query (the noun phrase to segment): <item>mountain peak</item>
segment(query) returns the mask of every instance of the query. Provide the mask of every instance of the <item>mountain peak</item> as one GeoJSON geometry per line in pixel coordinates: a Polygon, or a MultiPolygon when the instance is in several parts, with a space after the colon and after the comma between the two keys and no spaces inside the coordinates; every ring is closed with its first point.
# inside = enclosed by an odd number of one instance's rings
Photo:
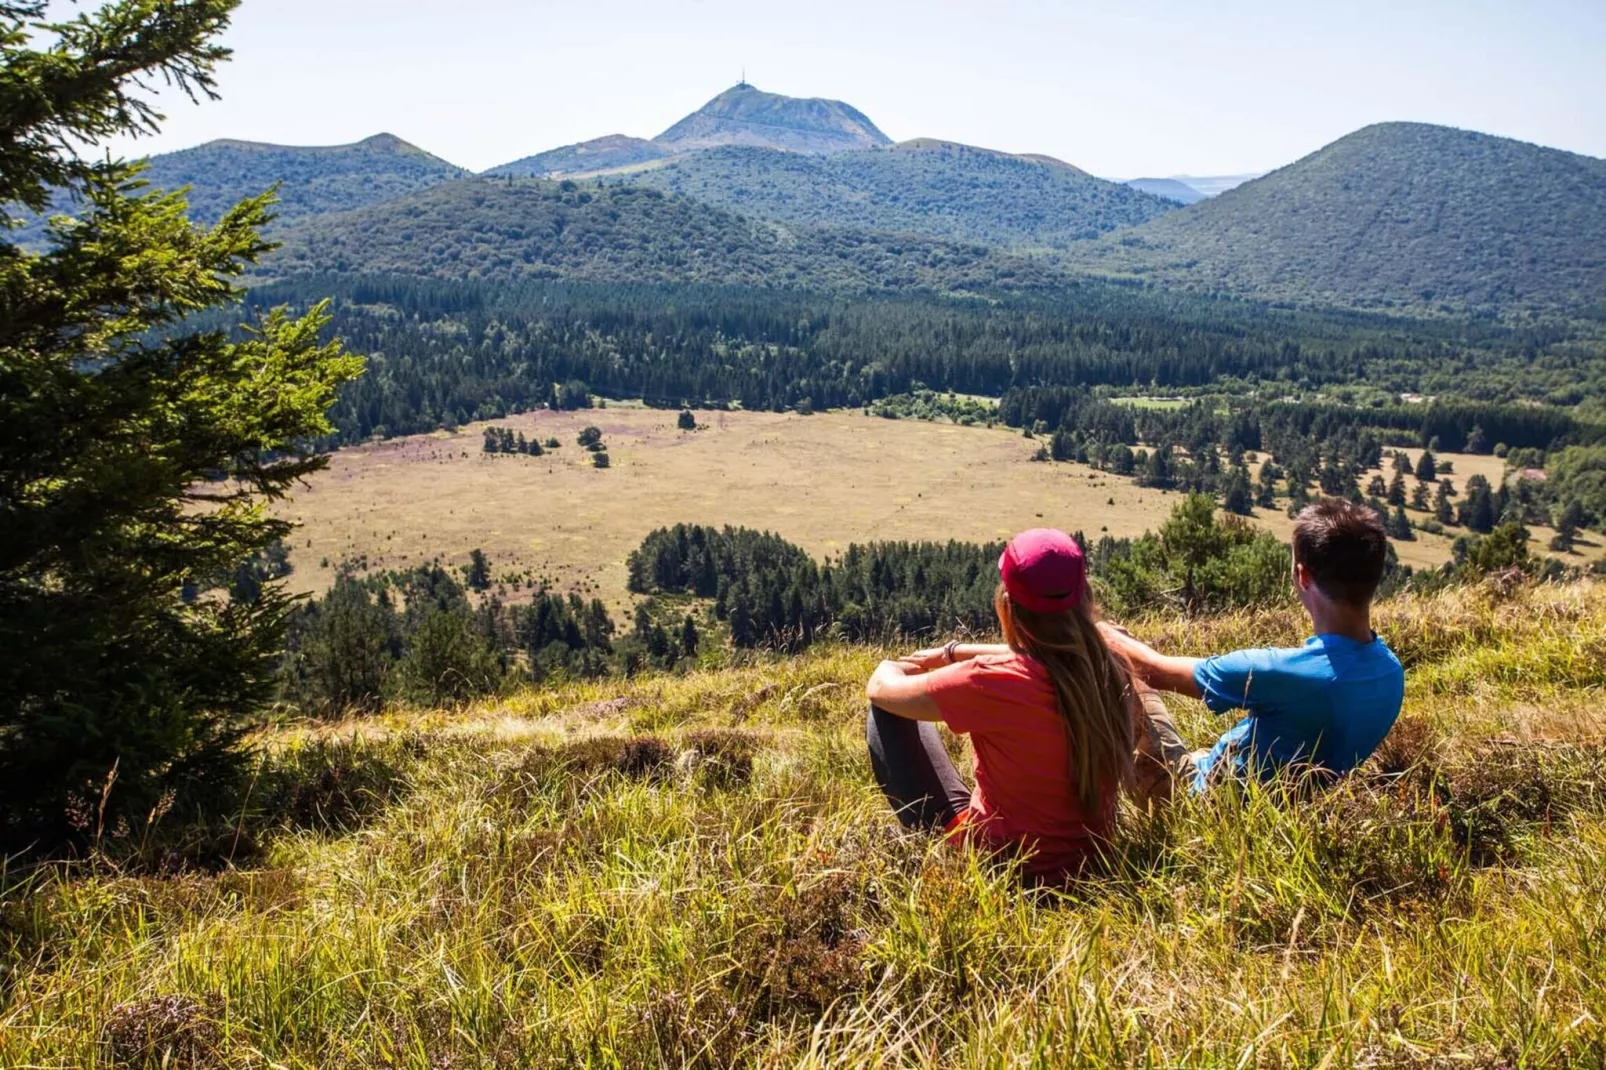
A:
{"type": "Polygon", "coordinates": [[[769,148],[802,153],[825,153],[882,147],[893,142],[862,113],[843,102],[819,98],[798,98],[765,92],[744,81],[724,91],[654,139],[656,143],[675,152],[727,145],[769,148]]]}

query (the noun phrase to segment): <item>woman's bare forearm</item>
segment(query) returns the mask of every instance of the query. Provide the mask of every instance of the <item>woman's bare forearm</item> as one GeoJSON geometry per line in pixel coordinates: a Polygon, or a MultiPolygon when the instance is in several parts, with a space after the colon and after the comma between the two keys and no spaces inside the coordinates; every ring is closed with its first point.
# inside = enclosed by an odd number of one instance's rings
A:
{"type": "Polygon", "coordinates": [[[954,662],[970,660],[977,657],[988,656],[1007,655],[1011,653],[1011,648],[1006,644],[988,644],[964,643],[954,645],[954,662]]]}

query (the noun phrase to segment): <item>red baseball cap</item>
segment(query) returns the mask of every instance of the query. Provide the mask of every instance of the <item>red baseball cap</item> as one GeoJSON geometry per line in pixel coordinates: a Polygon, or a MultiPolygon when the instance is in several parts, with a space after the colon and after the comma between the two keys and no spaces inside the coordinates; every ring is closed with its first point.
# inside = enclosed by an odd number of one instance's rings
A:
{"type": "Polygon", "coordinates": [[[1085,560],[1080,545],[1072,538],[1059,530],[1040,528],[1022,532],[1009,541],[1000,559],[999,568],[1006,592],[1013,601],[1031,611],[1044,614],[1064,612],[1076,607],[1085,596],[1087,584],[1085,560]]]}

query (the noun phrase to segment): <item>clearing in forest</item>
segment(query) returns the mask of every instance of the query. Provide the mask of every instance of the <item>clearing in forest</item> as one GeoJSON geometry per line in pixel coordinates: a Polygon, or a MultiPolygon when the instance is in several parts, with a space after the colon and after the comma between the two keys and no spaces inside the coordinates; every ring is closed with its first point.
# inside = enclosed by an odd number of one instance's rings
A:
{"type": "MultiPolygon", "coordinates": [[[[652,529],[681,522],[749,527],[774,531],[818,556],[839,553],[851,543],[879,540],[996,540],[1033,526],[1051,526],[1087,535],[1135,536],[1160,526],[1180,497],[1177,492],[1138,487],[1131,479],[1072,463],[1029,461],[1041,443],[1010,429],[874,417],[847,410],[806,416],[755,412],[698,412],[699,431],[678,431],[675,411],[614,405],[576,412],[542,410],[467,426],[455,433],[413,436],[344,449],[279,511],[304,526],[292,539],[292,589],[317,593],[328,587],[341,560],[365,560],[370,569],[406,568],[439,556],[447,564],[463,564],[476,546],[488,553],[498,578],[514,573],[556,589],[595,593],[616,609],[626,601],[624,559],[652,529]],[[556,437],[563,445],[539,457],[483,452],[483,430],[494,423],[540,443],[556,437]],[[575,439],[587,425],[600,428],[612,465],[598,470],[575,439]]],[[[1450,539],[1419,532],[1417,541],[1396,545],[1407,564],[1432,567],[1450,558],[1450,539]]],[[[1458,488],[1474,472],[1499,481],[1502,462],[1491,456],[1448,454],[1458,488]]],[[[1255,519],[1286,540],[1292,524],[1281,510],[1258,510],[1255,519]]],[[[1552,532],[1535,527],[1533,547],[1544,546],[1552,532]]]]}

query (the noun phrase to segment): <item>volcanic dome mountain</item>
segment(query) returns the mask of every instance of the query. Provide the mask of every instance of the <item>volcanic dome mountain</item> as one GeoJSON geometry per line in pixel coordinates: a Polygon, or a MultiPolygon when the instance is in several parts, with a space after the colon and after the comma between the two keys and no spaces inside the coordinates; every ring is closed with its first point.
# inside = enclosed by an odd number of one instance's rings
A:
{"type": "Polygon", "coordinates": [[[655,139],[659,145],[678,151],[733,145],[770,148],[803,153],[827,153],[887,146],[893,142],[862,113],[843,102],[819,98],[795,98],[764,92],[744,82],[716,96],[703,107],[670,127],[655,139]]]}
{"type": "Polygon", "coordinates": [[[487,174],[539,177],[613,170],[679,154],[727,146],[772,149],[803,154],[822,154],[884,147],[893,143],[866,115],[844,102],[819,98],[798,98],[765,92],[745,82],[726,90],[651,140],[616,134],[554,149],[492,168],[487,174]]]}
{"type": "Polygon", "coordinates": [[[773,95],[743,83],[725,91],[651,141],[615,135],[555,149],[492,169],[492,176],[583,177],[662,189],[753,217],[792,225],[844,227],[972,241],[1025,252],[1055,249],[1174,211],[1178,203],[1091,176],[1074,166],[1046,156],[1006,153],[924,137],[894,144],[862,112],[840,101],[773,95]]]}

